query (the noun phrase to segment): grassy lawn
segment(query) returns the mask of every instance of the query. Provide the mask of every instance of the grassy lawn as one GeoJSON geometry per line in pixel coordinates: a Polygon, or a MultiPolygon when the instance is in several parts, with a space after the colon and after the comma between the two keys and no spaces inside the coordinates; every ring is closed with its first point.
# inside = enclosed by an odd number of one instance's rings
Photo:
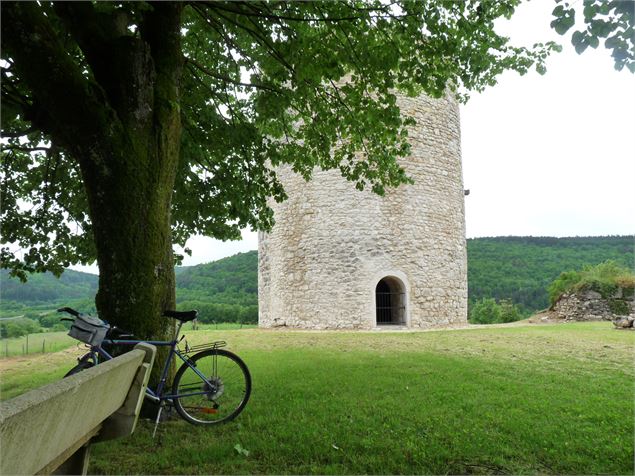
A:
{"type": "MultiPolygon", "coordinates": [[[[533,325],[427,332],[319,332],[247,330],[235,331],[200,330],[187,332],[190,342],[224,339],[249,364],[254,383],[251,401],[236,421],[218,428],[196,428],[178,419],[161,424],[156,441],[151,438],[152,424],[143,421],[133,437],[93,446],[90,474],[252,474],[256,473],[295,474],[552,474],[633,474],[634,349],[635,332],[613,330],[610,322],[555,325],[533,325]],[[248,455],[235,449],[236,444],[249,451],[248,455]]],[[[2,360],[2,386],[11,394],[55,379],[73,364],[72,349],[54,354],[2,360]],[[38,378],[25,377],[38,368],[38,378]]]]}

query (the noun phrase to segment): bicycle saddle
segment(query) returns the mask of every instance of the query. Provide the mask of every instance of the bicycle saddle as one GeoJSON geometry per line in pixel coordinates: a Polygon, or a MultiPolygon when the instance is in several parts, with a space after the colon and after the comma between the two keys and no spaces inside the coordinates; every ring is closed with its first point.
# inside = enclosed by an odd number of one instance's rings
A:
{"type": "Polygon", "coordinates": [[[197,310],[185,311],[167,310],[163,312],[163,316],[173,318],[179,320],[183,322],[187,322],[196,319],[198,312],[197,310]]]}

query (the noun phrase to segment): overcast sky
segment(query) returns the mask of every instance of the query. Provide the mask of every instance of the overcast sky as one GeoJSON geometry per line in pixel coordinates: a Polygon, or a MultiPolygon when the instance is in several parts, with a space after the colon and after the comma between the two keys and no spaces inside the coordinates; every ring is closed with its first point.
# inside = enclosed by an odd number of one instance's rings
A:
{"type": "Polygon", "coordinates": [[[530,45],[537,41],[556,40],[564,46],[563,52],[550,57],[547,73],[542,77],[535,72],[522,77],[514,73],[503,74],[497,86],[475,96],[461,110],[464,181],[471,193],[466,199],[467,237],[511,235],[556,236],[634,234],[635,228],[635,75],[626,71],[615,72],[609,52],[602,47],[577,55],[567,37],[560,37],[549,26],[553,0],[537,0],[520,7],[512,20],[502,25],[501,31],[519,44],[530,45]]]}
{"type": "MultiPolygon", "coordinates": [[[[497,85],[480,94],[475,94],[461,110],[464,186],[472,192],[466,198],[466,225],[468,237],[513,235],[552,236],[586,236],[635,234],[635,74],[614,71],[610,53],[601,47],[578,56],[570,45],[569,36],[559,37],[549,26],[555,2],[551,0],[535,0],[521,6],[510,21],[500,21],[499,31],[511,37],[514,44],[523,46],[553,40],[563,45],[563,52],[549,58],[547,72],[543,77],[533,72],[522,77],[514,73],[503,73],[497,85]]],[[[186,257],[185,266],[212,261],[239,252],[257,249],[257,233],[244,231],[242,241],[225,243],[203,237],[194,237],[187,243],[193,252],[192,257],[186,257]]],[[[96,267],[73,267],[81,270],[96,272],[96,267]]]]}

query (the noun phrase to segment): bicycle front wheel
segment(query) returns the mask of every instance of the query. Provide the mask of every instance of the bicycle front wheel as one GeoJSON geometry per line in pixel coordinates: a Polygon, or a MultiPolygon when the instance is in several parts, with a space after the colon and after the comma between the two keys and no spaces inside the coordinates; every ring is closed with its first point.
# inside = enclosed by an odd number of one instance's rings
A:
{"type": "Polygon", "coordinates": [[[175,376],[173,387],[173,395],[174,406],[181,417],[192,424],[201,425],[209,425],[220,424],[234,419],[244,408],[250,396],[251,390],[251,377],[246,365],[238,356],[225,350],[215,349],[200,352],[192,356],[180,367],[175,376]]]}
{"type": "Polygon", "coordinates": [[[68,376],[74,375],[82,371],[92,367],[96,364],[91,360],[86,360],[84,361],[80,361],[76,366],[71,369],[65,374],[63,378],[70,377],[68,376]]]}

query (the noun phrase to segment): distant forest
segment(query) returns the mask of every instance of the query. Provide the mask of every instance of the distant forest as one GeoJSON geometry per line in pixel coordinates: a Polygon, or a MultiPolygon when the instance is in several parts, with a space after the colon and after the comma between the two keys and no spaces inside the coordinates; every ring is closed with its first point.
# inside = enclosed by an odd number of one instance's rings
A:
{"type": "MultiPolygon", "coordinates": [[[[548,307],[547,286],[564,271],[579,269],[586,265],[594,265],[609,259],[632,269],[634,261],[634,237],[620,237],[583,237],[577,238],[515,237],[477,238],[467,240],[469,297],[470,303],[483,298],[508,299],[519,306],[525,314],[548,307]]],[[[177,268],[177,305],[179,309],[197,308],[202,322],[235,322],[252,323],[257,321],[257,251],[251,251],[206,264],[189,267],[177,268]]],[[[0,276],[0,316],[24,315],[33,318],[60,305],[70,305],[87,312],[94,312],[94,297],[98,282],[97,276],[67,270],[59,280],[50,274],[34,275],[26,285],[10,278],[4,269],[0,276]]]]}
{"type": "Polygon", "coordinates": [[[547,286],[564,271],[581,269],[586,265],[595,265],[607,260],[613,260],[621,265],[632,269],[634,265],[634,238],[630,236],[612,236],[608,237],[582,237],[564,238],[542,237],[500,237],[467,239],[469,301],[474,302],[483,298],[508,299],[519,305],[524,314],[547,308],[549,304],[547,286]]]}

